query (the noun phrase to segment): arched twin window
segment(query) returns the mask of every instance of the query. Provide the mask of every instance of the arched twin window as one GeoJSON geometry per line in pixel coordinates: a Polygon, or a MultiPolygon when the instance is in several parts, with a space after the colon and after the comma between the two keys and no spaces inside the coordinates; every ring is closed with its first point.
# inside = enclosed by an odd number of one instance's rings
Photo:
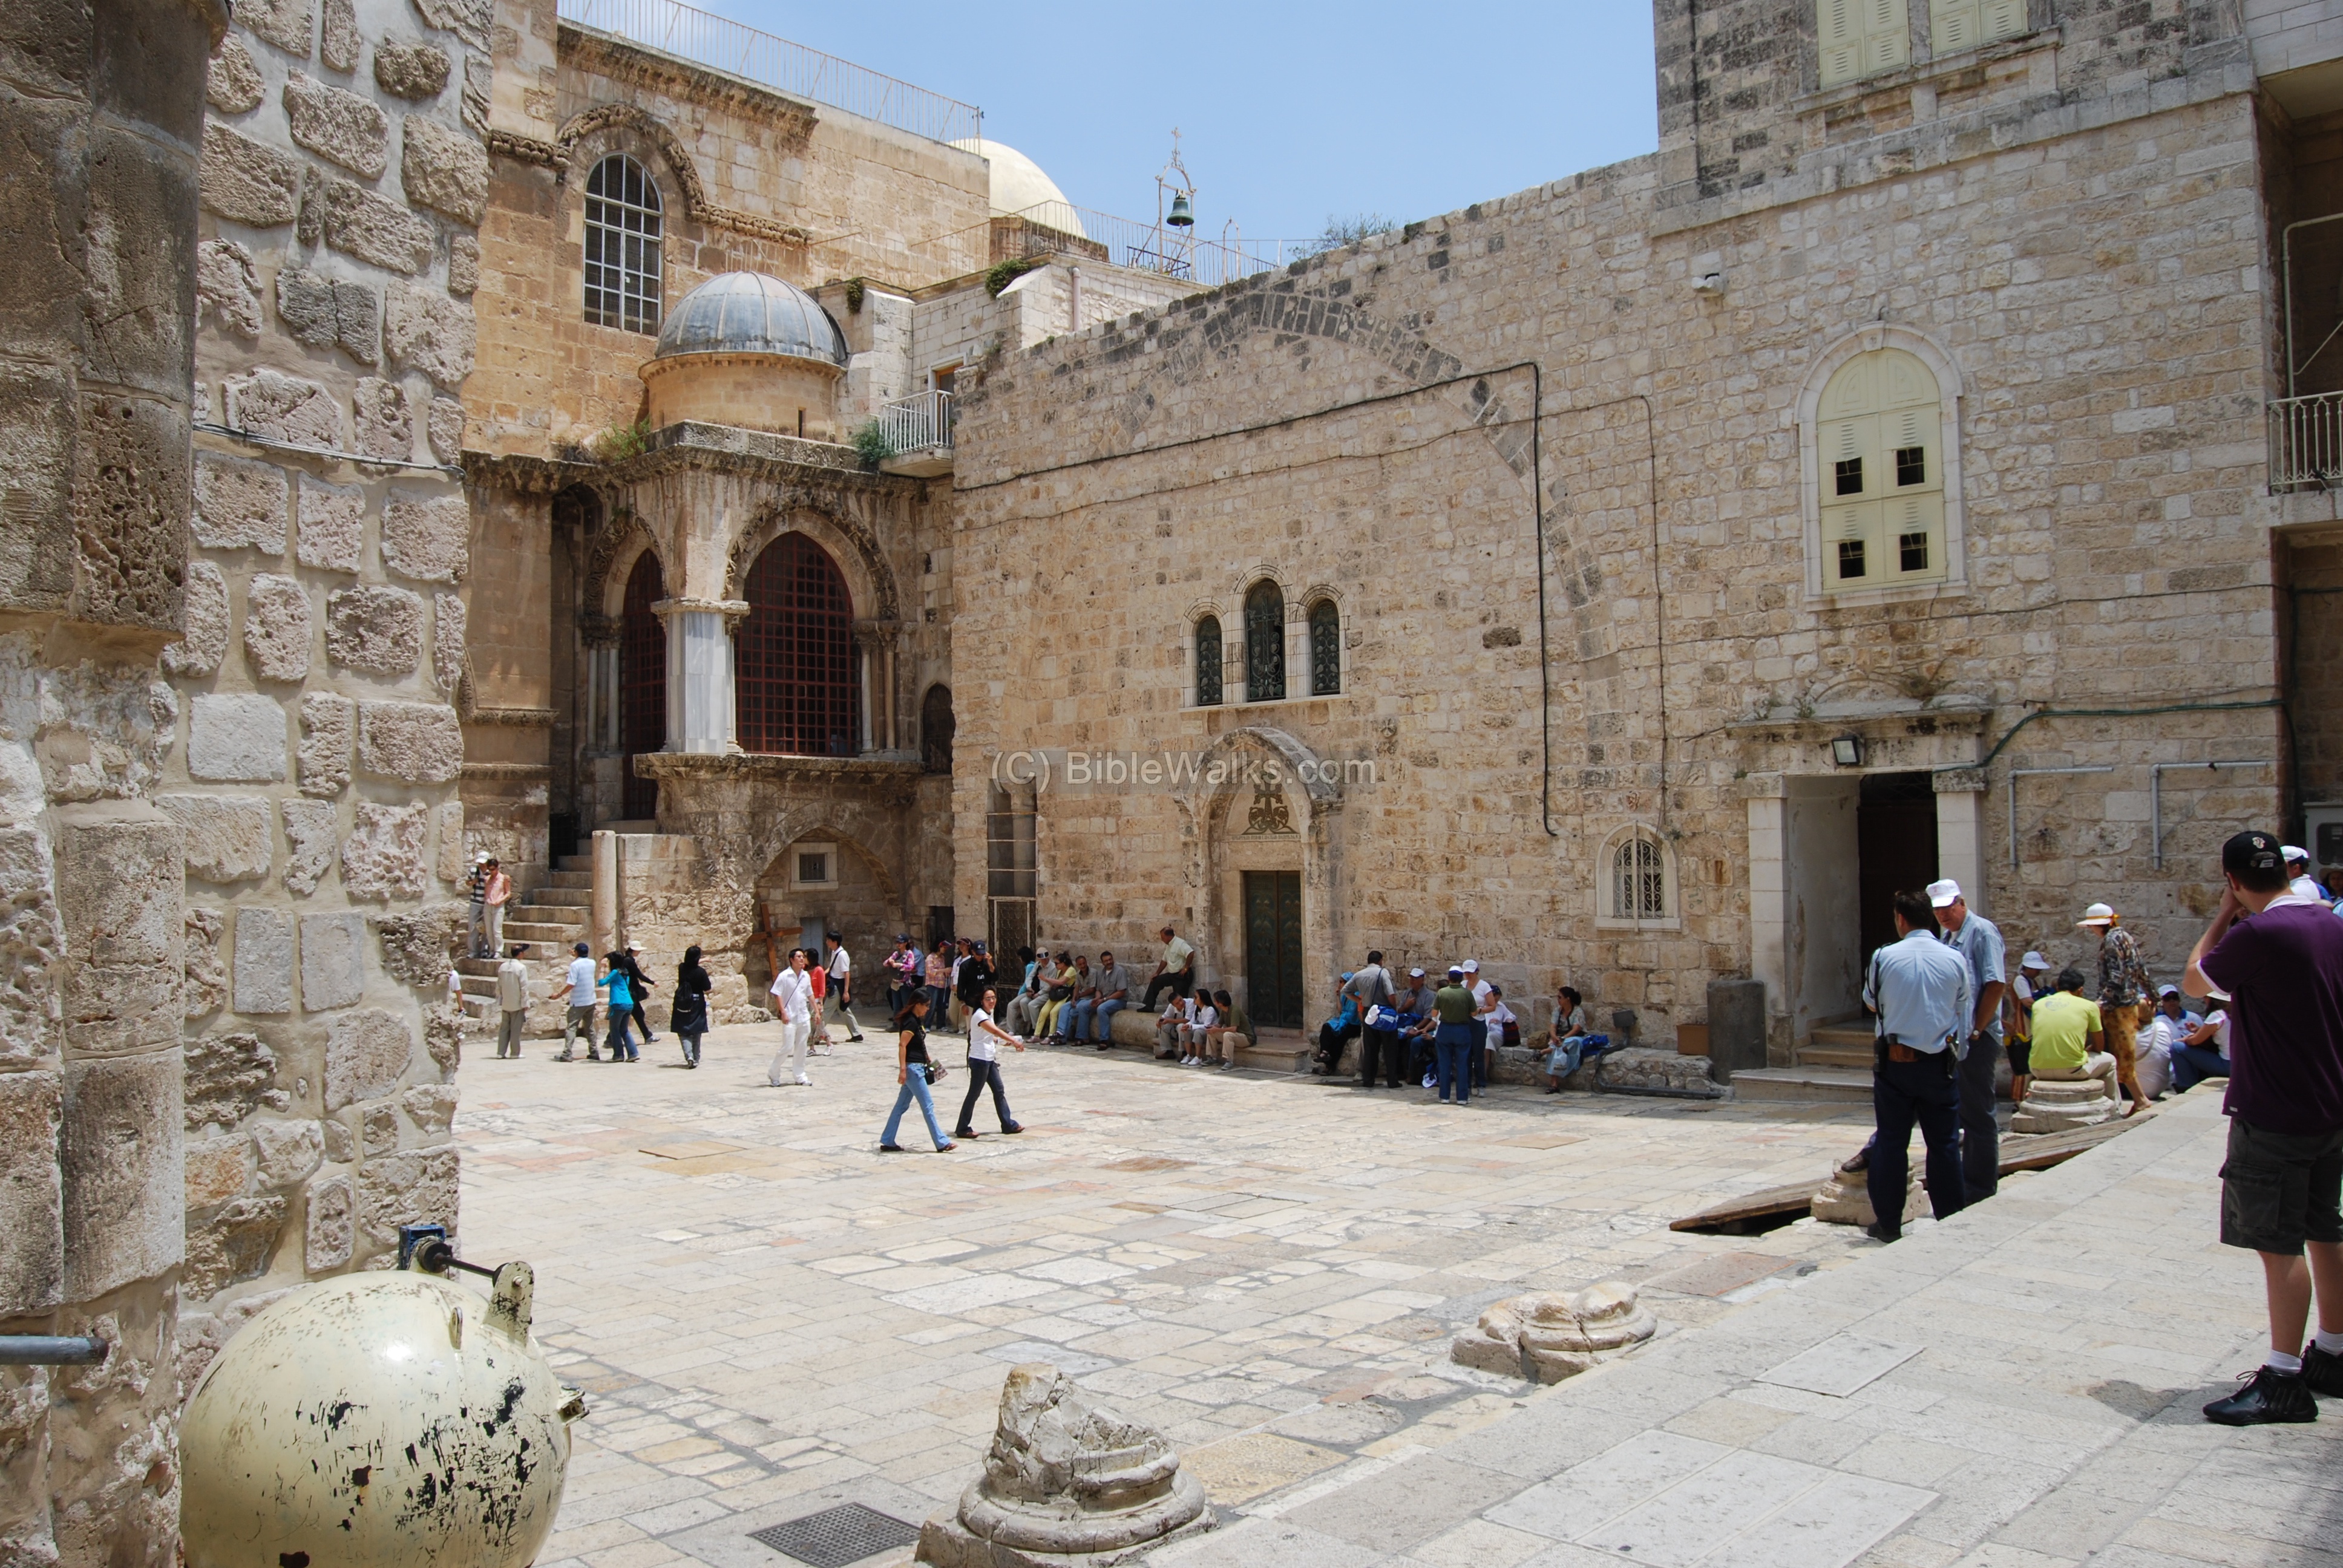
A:
{"type": "Polygon", "coordinates": [[[1658,834],[1649,827],[1638,825],[1618,830],[1605,842],[1597,858],[1597,926],[1601,928],[1673,928],[1679,923],[1680,914],[1673,857],[1658,834]]]}
{"type": "MultiPolygon", "coordinates": [[[[1289,695],[1284,596],[1276,582],[1264,579],[1248,588],[1242,600],[1242,700],[1250,703],[1284,700],[1289,695]]],[[[1321,597],[1312,601],[1305,618],[1308,630],[1308,691],[1312,697],[1339,695],[1343,689],[1340,608],[1332,598],[1321,597]]],[[[1192,622],[1192,702],[1196,706],[1219,706],[1224,702],[1225,635],[1220,616],[1206,611],[1192,622]]]]}
{"type": "Polygon", "coordinates": [[[590,173],[586,190],[584,257],[584,314],[588,323],[654,335],[659,331],[661,302],[663,208],[658,187],[638,162],[621,153],[601,158],[590,173]]]}
{"type": "Polygon", "coordinates": [[[1283,596],[1275,582],[1263,580],[1248,590],[1243,602],[1246,701],[1251,702],[1282,700],[1286,695],[1283,596]]]}

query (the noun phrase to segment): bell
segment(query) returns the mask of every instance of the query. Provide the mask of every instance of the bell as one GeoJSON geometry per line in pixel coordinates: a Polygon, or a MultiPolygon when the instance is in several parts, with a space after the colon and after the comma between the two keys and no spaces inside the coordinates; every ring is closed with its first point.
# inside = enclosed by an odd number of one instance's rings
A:
{"type": "Polygon", "coordinates": [[[1165,221],[1171,226],[1182,227],[1192,226],[1195,220],[1189,196],[1183,193],[1175,196],[1165,221]]]}

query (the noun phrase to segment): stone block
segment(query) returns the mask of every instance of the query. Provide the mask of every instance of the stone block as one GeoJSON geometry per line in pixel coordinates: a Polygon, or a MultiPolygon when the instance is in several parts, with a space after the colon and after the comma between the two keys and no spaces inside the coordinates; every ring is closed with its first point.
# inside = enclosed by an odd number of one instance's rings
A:
{"type": "Polygon", "coordinates": [[[277,276],[277,313],[292,337],[308,347],[327,347],[338,345],[357,361],[369,367],[378,362],[380,333],[380,298],[373,287],[361,282],[336,279],[308,268],[286,266],[277,276]]]}
{"type": "Polygon", "coordinates": [[[262,328],[259,280],[250,252],[242,245],[229,240],[209,240],[198,245],[196,259],[196,296],[200,320],[214,322],[224,331],[248,339],[257,339],[262,328]]]}
{"type": "Polygon", "coordinates": [[[59,1304],[65,1271],[59,1137],[62,1120],[63,1081],[58,1071],[45,1070],[0,1075],[0,1319],[40,1312],[59,1304]]]}
{"type": "Polygon", "coordinates": [[[359,1108],[360,1141],[364,1153],[368,1156],[395,1153],[401,1144],[400,1130],[395,1108],[385,1101],[359,1108]]]}
{"type": "Polygon", "coordinates": [[[411,205],[435,211],[471,227],[478,227],[486,213],[489,170],[488,154],[478,137],[455,131],[424,116],[405,116],[402,129],[401,175],[404,189],[411,205]]]}
{"type": "Polygon", "coordinates": [[[234,20],[256,36],[301,60],[310,57],[316,15],[313,0],[238,0],[234,20]]]}
{"type": "Polygon", "coordinates": [[[304,166],[297,206],[297,241],[303,249],[312,251],[323,241],[326,204],[325,176],[316,166],[304,166]]]}
{"type": "Polygon", "coordinates": [[[1453,1337],[1450,1359],[1459,1364],[1540,1383],[1555,1383],[1630,1351],[1653,1336],[1657,1325],[1654,1316],[1639,1303],[1634,1286],[1611,1281],[1579,1291],[1533,1293],[1495,1303],[1483,1312],[1475,1327],[1453,1337]]]}
{"type": "Polygon", "coordinates": [[[56,899],[65,952],[62,1000],[67,1047],[88,1055],[174,1049],[181,1032],[185,877],[180,828],[167,820],[67,820],[55,829],[56,899]]]}
{"type": "Polygon", "coordinates": [[[411,1121],[426,1133],[445,1133],[450,1130],[458,1101],[458,1091],[450,1084],[421,1086],[408,1090],[401,1097],[401,1104],[411,1121]]]}
{"type": "Polygon", "coordinates": [[[1761,1069],[1766,1065],[1766,1025],[1764,982],[1754,979],[1722,978],[1709,981],[1706,990],[1709,1032],[1709,1055],[1713,1073],[1719,1082],[1729,1082],[1736,1070],[1761,1069]]]}
{"type": "Polygon", "coordinates": [[[230,221],[257,227],[270,227],[294,221],[297,212],[302,167],[297,157],[215,123],[206,126],[198,178],[199,197],[204,209],[230,221]]]}
{"type": "Polygon", "coordinates": [[[303,567],[355,573],[361,568],[366,495],[362,487],[334,486],[314,479],[305,473],[299,477],[297,488],[296,548],[297,559],[303,567]]]}
{"type": "Polygon", "coordinates": [[[359,1157],[357,1142],[345,1119],[337,1117],[328,1117],[320,1123],[324,1134],[326,1157],[328,1161],[337,1164],[348,1164],[359,1157]]]}
{"type": "Polygon", "coordinates": [[[166,673],[203,678],[216,672],[225,656],[229,639],[230,610],[226,583],[219,567],[208,561],[197,560],[188,562],[183,600],[185,619],[182,638],[163,650],[162,662],[166,673]]]}
{"type": "Polygon", "coordinates": [[[337,1015],[328,1026],[325,1075],[325,1109],[330,1111],[382,1096],[399,1087],[412,1062],[415,1041],[408,1023],[383,1009],[365,1009],[337,1015]]]}
{"type": "Polygon", "coordinates": [[[224,884],[267,875],[273,860],[273,839],[270,801],[263,797],[176,794],[156,797],[156,806],[181,827],[185,839],[186,874],[206,881],[224,884]]]}
{"type": "Polygon", "coordinates": [[[65,948],[52,880],[49,851],[42,833],[31,827],[0,828],[0,1069],[13,1070],[37,1065],[58,1051],[59,1033],[55,1013],[56,982],[65,948]]]}
{"type": "Polygon", "coordinates": [[[425,102],[437,98],[445,88],[451,71],[450,58],[443,49],[429,44],[405,44],[386,40],[377,45],[374,58],[374,75],[377,85],[387,93],[409,101],[425,102]]]}
{"type": "Polygon", "coordinates": [[[341,1175],[328,1175],[312,1181],[307,1191],[305,1208],[305,1270],[313,1276],[343,1268],[350,1262],[354,1249],[354,1194],[351,1182],[341,1175]]]}
{"type": "Polygon", "coordinates": [[[255,1168],[251,1139],[240,1133],[230,1136],[191,1140],[185,1142],[185,1207],[190,1211],[211,1208],[243,1193],[255,1168]]]}
{"type": "Polygon", "coordinates": [[[286,712],[277,699],[259,694],[197,694],[191,701],[187,765],[192,777],[208,781],[275,781],[287,777],[286,712]]]}
{"type": "Polygon", "coordinates": [[[180,1282],[184,1300],[203,1302],[235,1283],[256,1278],[266,1273],[284,1230],[290,1204],[283,1196],[237,1198],[222,1206],[206,1223],[191,1228],[186,1241],[186,1267],[180,1282]]]}
{"type": "Polygon", "coordinates": [[[229,977],[218,947],[226,930],[224,914],[219,910],[190,907],[185,910],[183,1014],[186,1020],[197,1020],[226,1005],[229,995],[229,977]]]}
{"type": "MultiPolygon", "coordinates": [[[[1869,1198],[1866,1171],[1847,1172],[1834,1167],[1818,1187],[1810,1203],[1810,1212],[1816,1221],[1865,1228],[1877,1222],[1876,1212],[1869,1198]]],[[[1917,1161],[1908,1166],[1904,1219],[1907,1222],[1925,1211],[1917,1161]]]]}
{"type": "Polygon", "coordinates": [[[451,884],[461,883],[466,874],[463,835],[464,809],[460,798],[441,802],[436,809],[437,827],[437,857],[434,872],[441,881],[451,884]]]}
{"type": "Polygon", "coordinates": [[[416,10],[427,25],[434,28],[452,32],[477,49],[488,48],[491,11],[490,0],[413,0],[416,10]]]}
{"type": "Polygon", "coordinates": [[[302,733],[298,748],[299,788],[304,795],[327,799],[339,794],[350,782],[355,731],[356,703],[351,699],[325,693],[305,694],[300,709],[302,733]]]}
{"type": "Polygon", "coordinates": [[[273,464],[201,451],[195,456],[192,530],[196,544],[210,549],[253,548],[275,557],[284,553],[289,487],[286,470],[273,464]]]}
{"type": "Polygon", "coordinates": [[[421,661],[424,603],[419,596],[397,588],[361,586],[332,592],[327,598],[327,651],[336,665],[364,674],[396,678],[412,673],[421,661]]]}
{"type": "Polygon", "coordinates": [[[469,511],[464,495],[458,493],[430,493],[393,488],[384,505],[380,545],[385,568],[403,576],[425,581],[453,583],[462,581],[468,568],[469,511]]]}
{"type": "Polygon", "coordinates": [[[255,1169],[257,1183],[264,1188],[286,1187],[304,1181],[321,1166],[323,1155],[323,1135],[320,1123],[311,1121],[281,1121],[265,1120],[253,1122],[249,1130],[256,1154],[255,1169]]]}
{"type": "Polygon", "coordinates": [[[2016,1109],[2009,1127],[2014,1134],[2036,1134],[2070,1131],[2113,1120],[2117,1114],[2117,1101],[2110,1096],[2115,1085],[2101,1079],[2051,1080],[2037,1073],[2029,1079],[2026,1097],[2016,1109]]]}
{"type": "Polygon", "coordinates": [[[276,1086],[277,1061],[272,1051],[256,1034],[232,1033],[194,1039],[185,1046],[185,1126],[191,1132],[208,1125],[233,1130],[259,1108],[285,1110],[290,1098],[276,1086]]]}
{"type": "Polygon", "coordinates": [[[306,1011],[322,1011],[352,1005],[361,999],[365,987],[364,946],[366,930],[364,916],[350,910],[303,915],[300,920],[301,1004],[306,1011]]]}
{"type": "Polygon", "coordinates": [[[452,295],[468,297],[477,291],[480,256],[478,242],[475,237],[459,236],[450,239],[448,251],[447,290],[452,295]]]}
{"type": "Polygon", "coordinates": [[[430,224],[400,206],[345,179],[328,180],[324,196],[323,229],[326,244],[361,261],[405,275],[419,272],[430,263],[433,232],[430,224]]]}
{"type": "Polygon", "coordinates": [[[291,136],[296,144],[368,179],[378,177],[387,166],[388,116],[370,98],[317,81],[297,70],[290,74],[281,95],[291,136]]]}
{"type": "Polygon", "coordinates": [[[338,842],[337,809],[331,801],[287,799],[279,803],[288,852],[284,879],[286,889],[298,898],[310,896],[332,867],[338,842]]]}
{"type": "Polygon", "coordinates": [[[354,0],[323,0],[320,41],[320,59],[329,69],[345,73],[354,71],[359,56],[361,40],[354,0]]]}
{"type": "Polygon", "coordinates": [[[387,362],[395,367],[420,370],[442,389],[456,390],[473,369],[477,346],[477,325],[472,307],[464,301],[424,286],[395,283],[390,286],[386,301],[384,351],[387,362]]]}
{"type": "Polygon", "coordinates": [[[293,980],[295,960],[295,932],[293,916],[283,910],[246,906],[236,910],[233,952],[233,1008],[237,1013],[255,1016],[286,1014],[293,1010],[293,980]]]}
{"type": "Polygon", "coordinates": [[[456,694],[464,672],[468,611],[460,595],[441,592],[433,597],[433,663],[435,678],[442,690],[452,699],[456,694]]]}
{"type": "Polygon", "coordinates": [[[494,67],[491,60],[483,55],[468,55],[465,60],[459,114],[466,125],[484,136],[488,134],[494,84],[494,67]]]}
{"type": "Polygon", "coordinates": [[[413,911],[376,917],[374,920],[381,945],[384,969],[395,979],[409,987],[443,990],[458,940],[468,930],[468,910],[465,902],[438,902],[413,911]]]}
{"type": "Polygon", "coordinates": [[[182,1052],[175,1046],[135,1056],[70,1063],[65,1068],[60,1142],[65,1270],[65,1299],[86,1302],[136,1281],[153,1278],[179,1263],[185,1254],[182,1052]]]}
{"type": "Polygon", "coordinates": [[[228,425],[289,444],[337,449],[343,446],[340,405],[331,393],[317,383],[264,367],[244,377],[229,377],[224,384],[228,425]]]}
{"type": "Polygon", "coordinates": [[[233,32],[226,34],[209,61],[206,76],[206,101],[212,108],[225,115],[241,115],[257,106],[265,92],[265,82],[248,50],[233,32]]]}
{"type": "Polygon", "coordinates": [[[465,411],[462,403],[453,398],[436,397],[430,403],[427,417],[427,440],[433,457],[443,465],[455,466],[459,464],[465,430],[465,411]]]}
{"type": "Polygon", "coordinates": [[[427,890],[425,855],[428,809],[423,806],[396,807],[364,801],[356,805],[354,827],[342,847],[342,884],[348,898],[406,901],[423,898],[427,890]]]}
{"type": "Polygon", "coordinates": [[[278,574],[255,574],[247,588],[244,638],[246,654],[254,676],[258,680],[297,682],[307,678],[314,638],[310,601],[305,586],[294,578],[278,574]]]}
{"type": "Polygon", "coordinates": [[[425,1040],[427,1053],[441,1071],[441,1082],[452,1082],[459,1068],[466,1018],[460,1008],[453,1001],[442,1001],[427,1008],[425,1014],[425,1040]]]}
{"type": "Polygon", "coordinates": [[[440,1222],[455,1233],[458,1209],[458,1153],[452,1146],[367,1158],[360,1166],[357,1187],[358,1229],[367,1240],[380,1247],[396,1247],[398,1228],[405,1224],[440,1222]]]}
{"type": "Polygon", "coordinates": [[[461,769],[463,752],[462,727],[453,708],[443,704],[363,701],[359,705],[357,763],[363,772],[413,783],[444,783],[456,779],[461,769]]]}
{"type": "Polygon", "coordinates": [[[176,631],[181,621],[183,568],[186,558],[193,435],[187,407],[180,401],[91,392],[78,401],[80,451],[71,490],[75,581],[71,613],[86,622],[176,631]]]}
{"type": "Polygon", "coordinates": [[[357,450],[368,456],[404,462],[412,459],[414,451],[414,424],[406,390],[398,382],[364,377],[356,385],[354,398],[357,450]]]}
{"type": "MultiPolygon", "coordinates": [[[[197,195],[186,157],[117,123],[103,110],[87,125],[85,161],[74,165],[79,181],[74,244],[83,272],[80,307],[87,323],[83,348],[86,374],[184,406],[193,371],[194,319],[184,302],[188,260],[197,245],[197,195]]],[[[156,76],[165,70],[186,71],[189,61],[149,67],[156,76]]],[[[12,253],[12,269],[23,265],[29,245],[12,253]]],[[[196,127],[192,120],[186,127],[191,142],[196,127]]]]}

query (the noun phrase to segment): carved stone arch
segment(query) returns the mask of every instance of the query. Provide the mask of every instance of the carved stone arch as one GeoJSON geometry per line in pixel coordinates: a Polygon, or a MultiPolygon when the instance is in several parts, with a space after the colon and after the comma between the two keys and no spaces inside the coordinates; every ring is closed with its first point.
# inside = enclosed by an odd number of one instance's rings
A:
{"type": "Polygon", "coordinates": [[[609,151],[652,152],[672,178],[672,191],[683,198],[689,215],[698,220],[706,204],[705,188],[691,152],[670,128],[639,106],[628,103],[606,103],[578,113],[563,126],[557,140],[561,156],[556,173],[565,187],[609,151]],[[616,136],[606,134],[615,131],[627,134],[616,136]]]}
{"type": "Polygon", "coordinates": [[[850,850],[872,875],[885,899],[897,909],[902,906],[902,890],[900,879],[883,858],[870,849],[854,829],[826,806],[809,806],[782,815],[751,838],[742,866],[752,884],[762,882],[780,857],[793,844],[812,837],[838,844],[842,850],[850,850]]]}
{"type": "Polygon", "coordinates": [[[824,548],[843,574],[858,616],[891,623],[900,618],[900,598],[892,569],[870,524],[833,498],[801,487],[789,487],[759,507],[735,537],[728,553],[722,597],[728,599],[742,598],[749,571],[762,550],[785,532],[802,531],[824,548]]]}
{"type": "Polygon", "coordinates": [[[680,575],[673,572],[648,527],[631,508],[621,507],[610,509],[588,548],[583,578],[581,603],[588,617],[604,617],[616,623],[628,575],[639,556],[649,549],[659,561],[669,594],[683,592],[680,575]]]}
{"type": "Polygon", "coordinates": [[[1252,788],[1252,777],[1242,765],[1246,752],[1252,751],[1279,765],[1281,779],[1290,779],[1301,791],[1313,822],[1320,815],[1340,809],[1343,800],[1340,764],[1328,764],[1303,742],[1282,729],[1266,725],[1249,725],[1229,730],[1217,737],[1200,757],[1192,775],[1175,797],[1188,824],[1200,829],[1221,800],[1242,789],[1252,788]]]}

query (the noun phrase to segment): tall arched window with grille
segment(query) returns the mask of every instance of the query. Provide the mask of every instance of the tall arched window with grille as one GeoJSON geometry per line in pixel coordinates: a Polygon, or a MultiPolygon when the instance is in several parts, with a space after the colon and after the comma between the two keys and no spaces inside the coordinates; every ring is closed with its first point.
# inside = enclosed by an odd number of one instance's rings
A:
{"type": "Polygon", "coordinates": [[[1308,616],[1312,696],[1338,695],[1342,689],[1341,631],[1339,609],[1332,600],[1322,598],[1311,606],[1308,616]]]}
{"type": "Polygon", "coordinates": [[[662,569],[657,556],[647,548],[638,558],[628,578],[620,619],[619,669],[622,815],[628,821],[650,820],[657,816],[657,779],[636,778],[635,757],[664,749],[667,739],[667,650],[665,627],[650,608],[665,598],[662,569]]]}
{"type": "Polygon", "coordinates": [[[1596,864],[1599,880],[1595,924],[1601,929],[1677,929],[1682,919],[1673,855],[1661,836],[1648,825],[1635,824],[1619,829],[1603,844],[1596,864]]]}
{"type": "Polygon", "coordinates": [[[589,174],[585,200],[584,314],[588,323],[649,334],[659,331],[661,302],[663,205],[657,186],[638,162],[621,153],[601,158],[589,174]]]}
{"type": "Polygon", "coordinates": [[[1264,581],[1256,584],[1245,594],[1244,609],[1246,700],[1250,702],[1282,700],[1286,695],[1283,598],[1275,582],[1264,581]]]}
{"type": "Polygon", "coordinates": [[[799,532],[784,533],[762,549],[748,574],[743,596],[752,608],[736,635],[736,733],[739,746],[750,753],[830,756],[854,756],[860,729],[850,597],[839,568],[820,545],[799,532]]]}
{"type": "Polygon", "coordinates": [[[1194,636],[1194,703],[1199,706],[1218,706],[1223,702],[1223,643],[1221,624],[1217,617],[1207,615],[1196,623],[1194,636]]]}

